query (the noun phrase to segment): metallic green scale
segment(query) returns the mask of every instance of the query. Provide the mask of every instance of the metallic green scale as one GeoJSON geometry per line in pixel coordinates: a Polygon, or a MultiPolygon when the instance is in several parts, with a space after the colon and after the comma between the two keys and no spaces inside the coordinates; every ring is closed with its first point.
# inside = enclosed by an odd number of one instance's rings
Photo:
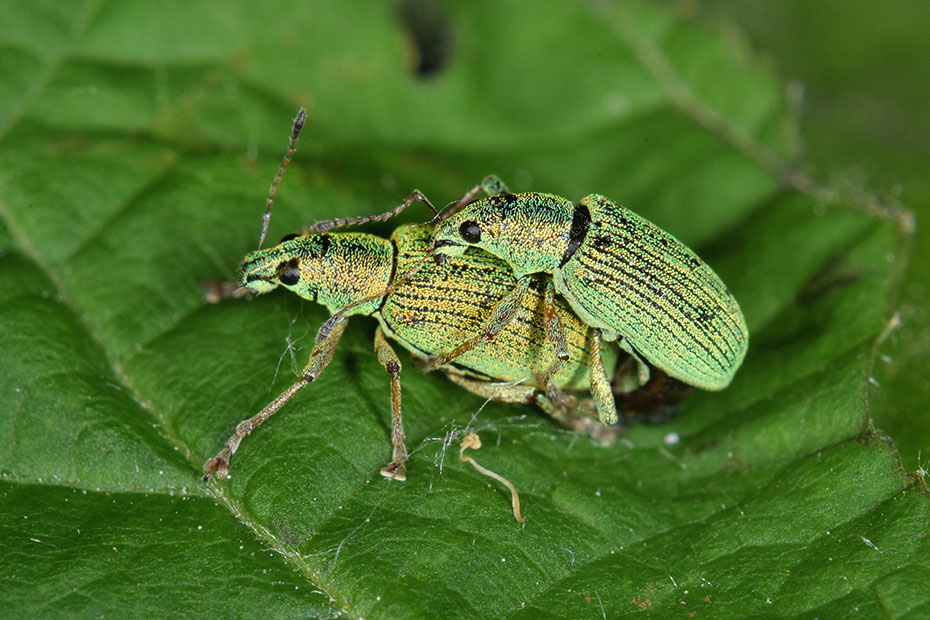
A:
{"type": "MultiPolygon", "coordinates": [[[[397,273],[402,274],[418,264],[424,265],[407,284],[399,286],[387,298],[377,317],[385,331],[413,353],[429,355],[451,350],[480,330],[493,307],[515,287],[516,280],[507,263],[487,253],[449,258],[438,265],[429,256],[432,251],[432,226],[409,225],[398,228],[391,237],[398,250],[397,273]]],[[[538,376],[556,361],[554,352],[545,335],[542,313],[543,292],[532,288],[521,302],[522,307],[515,318],[490,342],[479,345],[458,357],[443,370],[495,381],[521,381],[541,389],[547,387],[538,383],[538,376]]],[[[590,387],[588,343],[592,330],[578,318],[564,300],[556,300],[556,310],[565,333],[570,359],[561,365],[551,380],[561,390],[584,390],[590,387]]],[[[603,350],[603,362],[608,375],[612,375],[617,355],[615,347],[603,350]]]]}
{"type": "MultiPolygon", "coordinates": [[[[333,314],[359,301],[383,293],[396,277],[418,267],[413,276],[385,296],[351,307],[342,316],[373,315],[389,335],[414,354],[428,356],[450,350],[479,331],[494,305],[515,287],[516,280],[506,262],[486,253],[452,258],[438,263],[431,258],[433,228],[425,225],[404,225],[395,231],[390,240],[364,233],[339,233],[299,236],[273,247],[248,254],[241,269],[241,284],[255,294],[267,293],[281,284],[303,298],[323,304],[333,314]]],[[[522,302],[521,312],[490,342],[476,346],[440,370],[496,381],[519,381],[543,389],[535,380],[556,358],[545,337],[541,314],[542,293],[532,289],[522,302]]],[[[556,304],[571,356],[552,379],[558,389],[583,390],[589,387],[587,344],[591,329],[560,299],[556,304]]],[[[616,362],[616,349],[604,349],[604,365],[609,377],[616,362]]]]}
{"type": "MultiPolygon", "coordinates": [[[[245,257],[240,272],[241,285],[254,294],[262,294],[274,290],[280,283],[301,297],[322,304],[332,313],[342,310],[354,302],[384,292],[391,283],[394,273],[395,250],[391,241],[366,233],[340,233],[286,237],[278,246],[250,253],[245,257]]],[[[381,304],[380,298],[356,306],[346,311],[345,316],[375,313],[381,304]]]]}
{"type": "Polygon", "coordinates": [[[327,307],[332,316],[319,328],[308,362],[297,380],[256,414],[240,422],[221,450],[206,462],[204,479],[227,473],[229,461],[245,438],[321,374],[332,358],[350,315],[374,315],[379,323],[373,342],[378,361],[390,377],[393,460],[380,471],[384,477],[406,480],[405,463],[408,457],[402,420],[400,360],[386,339],[390,336],[414,353],[426,356],[426,367],[443,369],[454,382],[485,398],[508,402],[534,402],[559,421],[608,443],[613,433],[591,417],[595,412],[602,421],[617,421],[616,407],[607,371],[616,365],[616,349],[602,350],[599,334],[577,318],[569,306],[556,300],[553,285],[515,278],[506,263],[487,254],[443,260],[433,254],[432,226],[404,226],[389,241],[369,234],[325,232],[335,227],[389,219],[417,200],[436,210],[421,192],[414,190],[400,205],[381,215],[318,221],[303,236],[288,235],[275,247],[263,250],[275,194],[305,124],[306,112],[301,108],[294,121],[289,147],[270,189],[264,212],[258,248],[244,258],[238,284],[213,283],[206,297],[212,301],[249,294],[264,294],[282,285],[327,307]],[[580,406],[562,390],[588,389],[593,399],[591,408],[585,400],[580,406]]]}
{"type": "Polygon", "coordinates": [[[435,244],[437,253],[448,255],[461,254],[468,247],[479,247],[505,260],[518,278],[541,272],[551,274],[555,287],[587,325],[601,329],[606,340],[621,339],[621,346],[677,379],[700,388],[714,390],[726,388],[743,360],[748,344],[748,331],[738,304],[718,276],[685,245],[644,218],[602,196],[590,194],[577,205],[562,197],[541,193],[510,194],[498,178],[490,175],[462,199],[463,209],[436,227],[435,244]],[[466,204],[482,189],[491,196],[466,204]]]}
{"type": "MultiPolygon", "coordinates": [[[[277,246],[248,253],[242,264],[239,286],[231,295],[268,293],[280,285],[327,307],[333,315],[318,331],[316,343],[302,377],[256,415],[241,421],[223,449],[205,464],[206,480],[215,472],[226,473],[229,461],[243,439],[321,373],[331,359],[346,323],[345,317],[361,314],[374,316],[381,325],[375,336],[375,352],[391,379],[393,460],[380,472],[386,477],[404,480],[407,455],[401,417],[400,362],[384,338],[384,333],[414,353],[430,359],[474,338],[474,333],[486,330],[487,315],[518,283],[506,263],[488,254],[437,261],[432,254],[432,225],[409,225],[399,228],[389,240],[363,233],[328,233],[286,237],[277,246]]],[[[437,365],[458,385],[487,398],[507,402],[534,402],[558,421],[607,442],[612,436],[611,431],[580,410],[563,391],[590,390],[601,408],[607,402],[615,419],[616,415],[607,377],[614,372],[618,352],[615,347],[600,351],[600,364],[590,364],[593,332],[561,299],[553,304],[564,333],[569,360],[558,362],[545,331],[543,312],[545,287],[530,288],[513,318],[492,338],[477,342],[451,361],[437,365]]]]}

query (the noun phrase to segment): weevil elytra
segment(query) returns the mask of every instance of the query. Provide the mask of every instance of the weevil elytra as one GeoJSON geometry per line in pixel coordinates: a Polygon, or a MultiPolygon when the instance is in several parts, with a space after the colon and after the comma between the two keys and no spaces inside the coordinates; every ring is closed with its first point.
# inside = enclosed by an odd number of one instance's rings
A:
{"type": "MultiPolygon", "coordinates": [[[[685,245],[646,219],[600,195],[591,193],[576,204],[562,197],[543,193],[511,193],[499,178],[491,174],[453,205],[435,230],[435,252],[446,255],[461,254],[470,246],[492,253],[509,263],[519,281],[537,274],[551,274],[554,287],[586,324],[600,331],[605,340],[619,340],[622,349],[683,382],[707,390],[725,389],[744,359],[748,343],[748,329],[736,300],[715,272],[685,245]],[[488,197],[474,200],[481,191],[488,197]]],[[[639,363],[638,384],[648,380],[648,365],[639,363]]]]}
{"type": "MultiPolygon", "coordinates": [[[[319,233],[340,225],[388,218],[415,200],[429,202],[416,190],[396,209],[378,216],[323,222],[311,227],[312,234],[286,236],[276,247],[255,250],[244,258],[237,287],[226,291],[233,296],[267,293],[281,285],[305,298],[325,305],[332,315],[319,330],[309,360],[300,378],[256,415],[240,422],[222,450],[205,464],[205,480],[215,473],[226,474],[230,459],[244,437],[281,408],[290,398],[317,378],[331,359],[350,315],[371,315],[379,322],[374,341],[377,358],[390,377],[393,457],[381,474],[404,481],[407,455],[401,413],[401,363],[386,339],[391,338],[416,355],[428,357],[456,383],[479,395],[505,402],[533,402],[562,423],[608,442],[613,432],[576,407],[568,391],[589,390],[600,410],[614,404],[608,377],[616,365],[618,351],[614,348],[601,349],[592,329],[581,321],[563,300],[553,298],[550,288],[528,279],[518,298],[512,294],[518,283],[507,263],[487,253],[434,260],[432,225],[408,225],[398,228],[389,240],[365,233],[319,233]],[[489,314],[507,298],[517,299],[504,321],[489,325],[489,314]]],[[[302,110],[297,119],[287,156],[273,184],[263,219],[261,241],[267,232],[272,198],[294,148],[305,118],[302,110]]]]}

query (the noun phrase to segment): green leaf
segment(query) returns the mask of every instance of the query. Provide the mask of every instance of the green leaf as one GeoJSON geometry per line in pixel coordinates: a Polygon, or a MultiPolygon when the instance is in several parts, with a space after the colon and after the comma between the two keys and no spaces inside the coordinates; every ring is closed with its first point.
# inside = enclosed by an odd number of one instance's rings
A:
{"type": "MultiPolygon", "coordinates": [[[[714,5],[744,26],[753,42],[775,56],[781,74],[803,85],[802,138],[806,146],[803,158],[839,187],[872,186],[882,200],[903,203],[913,210],[918,224],[930,220],[930,112],[930,66],[923,60],[930,55],[930,39],[926,38],[924,25],[930,18],[930,4],[902,2],[900,9],[877,11],[870,0],[853,0],[842,3],[814,3],[803,0],[785,0],[775,3],[746,2],[742,0],[713,0],[700,6],[714,5]]],[[[895,440],[907,468],[926,467],[926,455],[930,453],[930,417],[925,414],[930,385],[930,305],[926,282],[930,281],[930,226],[918,225],[911,242],[915,247],[903,279],[897,307],[901,323],[879,347],[871,405],[873,419],[895,440]]]]}
{"type": "Polygon", "coordinates": [[[791,166],[791,126],[776,80],[715,34],[649,4],[536,3],[532,12],[488,2],[449,2],[434,15],[450,32],[447,63],[429,78],[413,74],[414,39],[391,4],[341,1],[293,4],[5,3],[0,95],[0,421],[1,606],[9,617],[181,616],[530,618],[675,617],[918,617],[930,613],[927,487],[903,470],[895,447],[869,423],[869,380],[874,346],[887,324],[906,256],[908,214],[827,192],[791,166]],[[604,449],[553,424],[531,407],[487,406],[437,374],[422,374],[402,356],[409,481],[397,484],[377,476],[390,455],[389,384],[372,351],[373,320],[355,318],[324,375],[242,444],[228,481],[203,485],[200,468],[242,420],[291,383],[326,312],[283,293],[208,306],[198,282],[230,275],[256,240],[265,193],[286,145],[290,117],[307,104],[311,120],[276,201],[272,237],[316,219],[384,211],[417,186],[440,205],[457,197],[487,172],[498,173],[516,190],[539,189],[577,198],[594,191],[617,198],[698,249],[740,299],[752,333],[748,359],[728,391],[691,394],[670,423],[631,428],[617,446],[604,449]],[[444,438],[471,422],[486,444],[473,458],[512,481],[520,491],[527,526],[514,522],[507,492],[460,460],[444,438]]]}

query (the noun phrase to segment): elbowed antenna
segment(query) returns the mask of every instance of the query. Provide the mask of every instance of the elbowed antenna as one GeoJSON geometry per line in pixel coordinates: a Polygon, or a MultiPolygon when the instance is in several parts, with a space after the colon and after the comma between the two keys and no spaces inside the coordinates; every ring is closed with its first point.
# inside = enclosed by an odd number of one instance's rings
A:
{"type": "Polygon", "coordinates": [[[434,214],[434,220],[439,217],[439,213],[426,196],[416,188],[412,193],[405,198],[403,202],[389,211],[376,215],[341,218],[319,221],[303,229],[303,234],[319,234],[339,227],[385,221],[397,215],[414,202],[418,201],[426,205],[434,214]]]}
{"type": "Polygon", "coordinates": [[[266,208],[262,218],[262,225],[259,243],[258,244],[258,251],[262,249],[269,225],[273,200],[280,182],[286,169],[289,164],[296,149],[297,142],[306,120],[306,111],[301,107],[293,123],[292,134],[288,150],[271,186],[266,203],[266,208]]]}

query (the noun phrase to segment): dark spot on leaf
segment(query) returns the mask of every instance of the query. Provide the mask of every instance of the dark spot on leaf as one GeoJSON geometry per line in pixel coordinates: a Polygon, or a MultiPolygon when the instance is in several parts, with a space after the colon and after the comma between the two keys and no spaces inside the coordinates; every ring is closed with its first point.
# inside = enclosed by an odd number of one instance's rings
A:
{"type": "Polygon", "coordinates": [[[409,37],[415,54],[412,71],[417,78],[428,79],[436,76],[449,64],[453,47],[453,34],[450,20],[436,0],[396,0],[395,11],[402,26],[409,37]]]}
{"type": "Polygon", "coordinates": [[[847,265],[848,257],[844,254],[834,257],[822,266],[801,288],[796,296],[796,302],[801,303],[810,303],[834,290],[854,284],[862,278],[862,273],[852,269],[847,265]]]}

